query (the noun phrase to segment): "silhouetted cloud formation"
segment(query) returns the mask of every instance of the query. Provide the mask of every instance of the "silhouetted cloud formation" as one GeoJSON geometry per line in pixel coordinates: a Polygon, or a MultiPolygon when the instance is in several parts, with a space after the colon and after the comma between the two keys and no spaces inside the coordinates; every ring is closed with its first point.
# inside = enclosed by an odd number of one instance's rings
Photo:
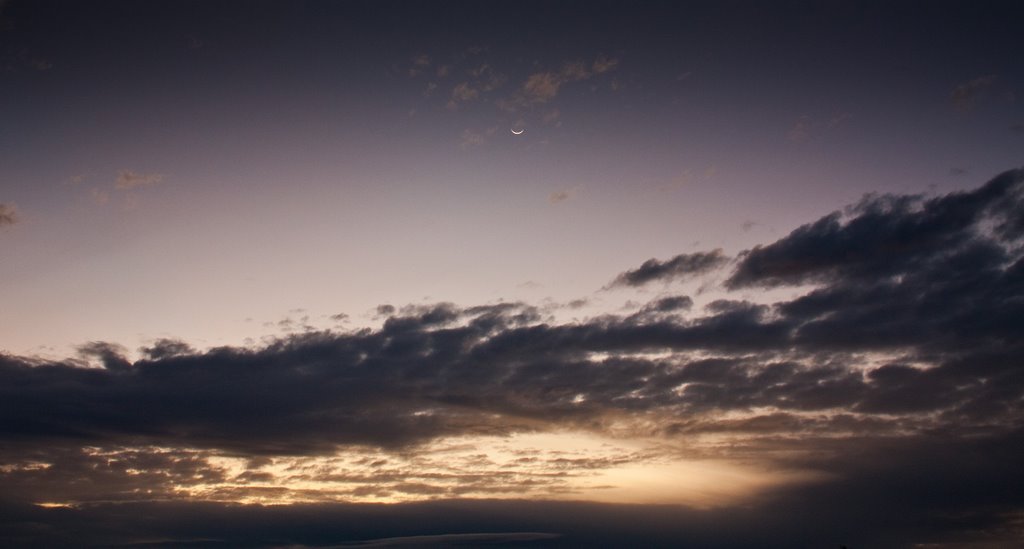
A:
{"type": "MultiPolygon", "coordinates": [[[[1024,423],[1024,247],[1024,170],[1012,170],[971,191],[930,198],[915,196],[870,196],[844,212],[830,214],[770,244],[741,253],[725,289],[812,285],[797,297],[770,304],[721,298],[696,311],[687,295],[659,297],[628,316],[607,315],[569,324],[548,324],[535,306],[519,303],[463,307],[448,303],[376,308],[386,318],[381,328],[342,333],[327,331],[289,335],[261,348],[220,347],[199,353],[180,341],[160,340],[142,350],[143,358],[132,363],[118,346],[97,341],[81,347],[81,356],[58,362],[0,355],[0,462],[14,465],[0,470],[7,500],[31,503],[58,486],[65,496],[131,500],[138,486],[166,486],[168,477],[185,486],[204,475],[219,475],[189,452],[216,452],[258,460],[270,456],[328,455],[345,448],[374,447],[415,453],[418,445],[445,437],[570,429],[601,432],[625,423],[636,435],[682,440],[706,434],[737,437],[722,456],[759,456],[777,466],[828,471],[828,481],[778,488],[738,516],[688,511],[683,522],[697,525],[706,517],[748,521],[752,538],[731,531],[716,539],[704,527],[674,533],[703,546],[741,546],[755,538],[783,547],[806,538],[837,545],[898,546],[988,531],[996,540],[1013,539],[1012,521],[1024,510],[1024,477],[1016,466],[1024,423]],[[123,464],[120,471],[88,466],[99,455],[89,448],[113,449],[123,464]],[[821,527],[799,534],[791,515],[821,527]],[[130,449],[146,447],[179,449],[154,453],[130,449]],[[789,507],[787,517],[771,510],[789,507]]],[[[707,273],[729,262],[720,249],[647,262],[616,277],[616,284],[632,286],[707,273]]],[[[0,535],[15,541],[29,520],[87,522],[113,520],[116,511],[103,507],[63,514],[18,507],[0,535]]],[[[553,523],[531,522],[528,531],[570,534],[542,542],[575,544],[568,514],[553,523]]],[[[346,540],[389,537],[366,530],[346,540]]],[[[213,512],[237,517],[244,512],[216,507],[213,512]]],[[[294,543],[320,543],[312,538],[288,538],[294,543]]],[[[617,533],[630,531],[625,522],[614,522],[617,533]]]]}
{"type": "Polygon", "coordinates": [[[612,282],[612,286],[622,285],[629,286],[640,286],[653,281],[664,281],[692,277],[703,274],[727,264],[729,260],[720,249],[707,252],[700,252],[678,255],[666,261],[660,261],[656,259],[645,261],[639,268],[622,273],[612,282]]]}

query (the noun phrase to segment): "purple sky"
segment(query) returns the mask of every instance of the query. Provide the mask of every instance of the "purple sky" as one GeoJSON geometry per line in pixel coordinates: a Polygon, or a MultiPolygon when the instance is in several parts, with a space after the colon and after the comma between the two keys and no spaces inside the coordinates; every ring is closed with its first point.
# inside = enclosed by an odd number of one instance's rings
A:
{"type": "MultiPolygon", "coordinates": [[[[0,389],[17,403],[0,412],[0,483],[16,493],[0,505],[62,505],[108,517],[110,502],[143,502],[138,490],[156,491],[145,505],[301,502],[316,521],[340,512],[333,504],[496,498],[493,527],[562,536],[514,541],[541,546],[588,539],[569,523],[532,523],[507,499],[684,505],[685,514],[755,504],[745,523],[780,547],[802,543],[766,500],[811,509],[832,489],[869,486],[828,511],[823,523],[851,537],[809,534],[816,541],[898,547],[921,543],[1001,543],[1018,535],[1024,499],[979,493],[1006,469],[1021,432],[1020,326],[1021,174],[1024,145],[1024,41],[1013,2],[125,2],[3,1],[0,6],[0,389]],[[907,496],[921,516],[871,536],[841,518],[846,510],[871,522],[870,507],[940,442],[955,450],[921,477],[940,484],[959,468],[979,477],[907,496]],[[135,463],[90,478],[89,462],[135,463]],[[209,476],[202,484],[175,475],[189,468],[209,476]]],[[[286,541],[311,545],[393,537],[386,527],[286,541]]],[[[183,519],[156,537],[216,536],[229,546],[278,542],[193,532],[183,519]]],[[[653,543],[711,545],[707,532],[682,535],[667,524],[653,543]]],[[[0,524],[0,541],[64,543],[23,533],[18,521],[0,524]]],[[[400,535],[480,534],[485,515],[444,531],[405,530],[400,535]]],[[[108,532],[98,543],[132,541],[135,534],[108,532]]],[[[743,536],[724,537],[720,546],[746,546],[743,536]]],[[[557,517],[600,511],[558,508],[557,517]]],[[[1021,488],[1019,472],[1002,483],[1021,488]]]]}

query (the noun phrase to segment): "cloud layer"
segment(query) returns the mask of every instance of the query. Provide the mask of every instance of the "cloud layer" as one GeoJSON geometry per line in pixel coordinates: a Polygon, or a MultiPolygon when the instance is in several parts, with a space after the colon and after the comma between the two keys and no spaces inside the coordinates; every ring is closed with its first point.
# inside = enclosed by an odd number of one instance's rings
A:
{"type": "MultiPolygon", "coordinates": [[[[100,479],[84,465],[97,448],[173,448],[185,454],[139,453],[131,470],[189,477],[211,470],[188,457],[193,450],[258,460],[274,456],[329,456],[346,449],[371,448],[415,454],[431,442],[462,435],[485,436],[564,430],[651,437],[690,446],[696,454],[829,472],[829,483],[776,490],[770,497],[841,524],[834,511],[857,513],[879,524],[871,506],[897,492],[905,501],[892,503],[915,517],[917,531],[1007,532],[1024,510],[1023,478],[1013,465],[1024,426],[1024,253],[1024,170],[1012,170],[974,190],[935,197],[872,195],[841,213],[831,213],[774,242],[739,254],[721,290],[791,287],[803,293],[773,304],[721,298],[697,310],[688,295],[661,296],[630,314],[601,316],[570,324],[551,324],[538,308],[521,302],[465,307],[448,304],[378,308],[387,317],[380,329],[294,334],[261,348],[218,348],[200,352],[177,340],[158,341],[133,362],[115,345],[97,342],[81,347],[81,356],[58,362],[15,356],[0,356],[0,450],[10,467],[0,470],[0,481],[31,502],[40,498],[37,463],[80,463],[69,478],[87,479],[85,492],[102,493],[100,479]],[[820,512],[814,506],[840,493],[843,500],[820,512]],[[725,447],[699,443],[710,436],[732,441],[725,447]]],[[[725,268],[730,260],[719,250],[649,261],[616,277],[613,286],[629,288],[657,280],[669,282],[725,268]]]]}

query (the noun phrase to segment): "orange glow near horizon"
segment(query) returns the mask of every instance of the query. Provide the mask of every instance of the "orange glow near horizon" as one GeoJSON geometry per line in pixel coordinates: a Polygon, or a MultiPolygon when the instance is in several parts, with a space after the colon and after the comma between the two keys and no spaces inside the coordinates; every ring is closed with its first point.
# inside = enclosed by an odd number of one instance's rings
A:
{"type": "MultiPolygon", "coordinates": [[[[207,453],[200,451],[145,447],[113,450],[90,449],[86,453],[101,467],[113,471],[128,488],[119,489],[119,500],[132,501],[180,500],[269,505],[305,503],[398,503],[444,499],[517,499],[590,501],[608,503],[679,504],[699,508],[711,508],[744,500],[771,486],[815,479],[809,472],[778,471],[720,459],[685,457],[682,451],[653,440],[625,440],[575,432],[519,434],[507,437],[459,437],[444,439],[406,452],[365,448],[348,449],[331,456],[279,457],[256,460],[207,453]],[[133,454],[164,455],[169,465],[145,469],[133,464],[133,454]],[[180,474],[182,463],[192,468],[180,474]],[[166,473],[177,468],[178,477],[166,473]]],[[[105,494],[69,493],[36,505],[68,506],[112,500],[105,494]]]]}

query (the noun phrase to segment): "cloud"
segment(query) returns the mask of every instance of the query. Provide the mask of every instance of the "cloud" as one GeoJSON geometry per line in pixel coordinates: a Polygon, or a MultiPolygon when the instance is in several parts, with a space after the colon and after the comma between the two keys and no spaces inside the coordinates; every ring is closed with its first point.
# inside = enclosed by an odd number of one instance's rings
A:
{"type": "Polygon", "coordinates": [[[833,130],[843,125],[854,116],[850,113],[846,112],[838,112],[825,119],[808,115],[802,115],[798,117],[791,128],[787,132],[787,139],[794,142],[802,142],[807,140],[811,135],[819,132],[824,129],[827,130],[833,130]]]}
{"type": "Polygon", "coordinates": [[[463,82],[458,84],[452,89],[451,98],[448,104],[448,108],[455,108],[459,102],[465,102],[477,98],[479,95],[479,90],[475,89],[467,82],[463,82]]]}
{"type": "Polygon", "coordinates": [[[19,218],[17,210],[15,206],[7,203],[0,203],[0,227],[16,224],[19,218]]]}
{"type": "Polygon", "coordinates": [[[555,191],[548,195],[548,202],[552,204],[557,204],[560,202],[564,202],[572,198],[580,192],[580,186],[575,186],[571,188],[563,188],[559,191],[555,191]]]}
{"type": "Polygon", "coordinates": [[[646,305],[641,309],[641,313],[664,313],[673,312],[681,310],[688,310],[693,306],[693,302],[691,298],[687,296],[667,296],[669,297],[660,298],[646,305]]]}
{"type": "MultiPolygon", "coordinates": [[[[921,543],[1019,540],[1024,474],[1017,463],[1024,438],[1024,378],[1020,373],[1024,322],[1024,170],[1011,170],[975,189],[938,196],[873,195],[738,256],[722,291],[789,287],[791,295],[773,303],[721,298],[697,308],[687,295],[659,296],[633,312],[557,323],[529,304],[383,306],[381,328],[339,333],[329,331],[289,334],[259,347],[221,347],[199,352],[176,340],[159,340],[132,362],[119,346],[96,341],[81,347],[79,356],[60,361],[0,354],[0,478],[11,518],[0,524],[0,540],[23,540],[33,523],[74,524],[84,532],[122,516],[100,501],[162,500],[173,490],[229,501],[243,493],[281,496],[282,486],[261,485],[262,464],[232,473],[224,458],[274,464],[369,452],[359,489],[431,497],[458,497],[434,480],[389,470],[389,460],[421,460],[446,454],[435,445],[462,437],[505,437],[516,433],[583,432],[649,437],[691,459],[745,460],[771,470],[818,471],[815,482],[789,482],[767,489],[740,505],[708,510],[642,508],[666,522],[643,528],[625,519],[604,522],[594,517],[633,511],[588,506],[585,527],[561,517],[554,527],[534,524],[517,510],[511,527],[480,529],[460,511],[465,530],[438,527],[427,534],[514,531],[558,532],[567,545],[587,545],[595,524],[624,540],[641,531],[667,544],[718,547],[824,545],[903,547],[921,543]],[[54,495],[95,503],[59,513],[21,505],[54,495]]],[[[728,265],[727,255],[718,250],[649,261],[615,279],[624,286],[699,275],[728,265]]],[[[486,468],[476,493],[519,494],[484,453],[447,477],[455,486],[471,482],[465,471],[486,468]]],[[[295,520],[271,510],[167,505],[186,516],[198,509],[237,524],[295,520]]],[[[314,465],[288,470],[295,485],[330,478],[351,483],[354,468],[314,465]]],[[[306,544],[380,539],[355,520],[335,522],[355,525],[331,538],[279,537],[306,544]]],[[[642,458],[573,456],[562,471],[630,463],[642,458]]],[[[200,537],[184,519],[171,531],[140,514],[140,528],[182,539],[200,537]]],[[[450,517],[460,504],[393,508],[392,518],[413,509],[450,517]]],[[[367,513],[367,507],[303,507],[311,514],[367,513]]],[[[532,502],[562,516],[585,507],[532,502]]],[[[215,538],[238,541],[239,530],[224,529],[215,538]]],[[[474,503],[498,512],[515,503],[474,503]]],[[[393,536],[424,535],[412,527],[393,536]]]]}
{"type": "Polygon", "coordinates": [[[968,111],[973,109],[978,98],[989,91],[997,82],[997,75],[985,75],[961,84],[956,87],[951,94],[951,100],[955,107],[964,111],[968,111]]]}
{"type": "Polygon", "coordinates": [[[688,254],[680,254],[666,261],[651,259],[644,262],[639,268],[622,273],[612,282],[611,286],[640,286],[653,281],[664,281],[689,278],[703,274],[725,265],[729,261],[720,248],[709,252],[699,252],[688,254]]]}
{"type": "Polygon", "coordinates": [[[165,338],[158,340],[148,347],[144,347],[140,348],[140,352],[146,357],[152,360],[158,360],[175,356],[182,355],[192,354],[196,351],[190,345],[183,341],[165,338]]]}
{"type": "Polygon", "coordinates": [[[485,63],[466,72],[469,80],[461,82],[453,87],[450,99],[447,105],[448,109],[453,110],[457,108],[459,103],[475,100],[483,94],[493,91],[504,84],[506,77],[493,69],[490,65],[485,63]]]}
{"type": "Polygon", "coordinates": [[[587,80],[594,76],[614,70],[618,64],[618,59],[601,56],[589,65],[582,62],[573,62],[565,63],[559,71],[543,71],[530,74],[522,85],[518,95],[501,103],[506,109],[518,106],[528,106],[546,103],[556,97],[563,85],[574,82],[587,80]]]}
{"type": "Polygon", "coordinates": [[[592,70],[594,74],[602,74],[616,68],[619,63],[619,59],[604,56],[600,56],[592,63],[592,70]]]}
{"type": "Polygon", "coordinates": [[[164,174],[154,173],[140,173],[130,170],[121,170],[115,182],[115,188],[119,190],[130,190],[154,185],[160,183],[164,178],[164,174]]]}
{"type": "Polygon", "coordinates": [[[742,256],[736,270],[726,284],[731,287],[794,285],[839,279],[883,280],[904,274],[916,266],[931,266],[928,262],[945,259],[971,246],[1000,245],[984,238],[989,222],[999,238],[1016,238],[1024,227],[1020,214],[1022,203],[1020,187],[1023,171],[1014,169],[1001,175],[975,191],[952,194],[927,200],[916,196],[868,196],[845,217],[838,211],[797,229],[781,240],[766,246],[757,246],[742,256]]]}
{"type": "Polygon", "coordinates": [[[811,130],[814,121],[808,115],[801,115],[798,119],[787,133],[787,138],[791,141],[796,141],[798,142],[806,140],[811,130]]]}
{"type": "Polygon", "coordinates": [[[461,135],[460,144],[460,148],[464,149],[476,147],[484,144],[488,137],[492,136],[497,132],[497,127],[491,127],[481,132],[481,131],[466,128],[461,135]]]}
{"type": "Polygon", "coordinates": [[[411,66],[408,70],[409,77],[415,77],[422,73],[431,65],[432,61],[429,55],[422,53],[413,56],[411,60],[411,66]]]}

